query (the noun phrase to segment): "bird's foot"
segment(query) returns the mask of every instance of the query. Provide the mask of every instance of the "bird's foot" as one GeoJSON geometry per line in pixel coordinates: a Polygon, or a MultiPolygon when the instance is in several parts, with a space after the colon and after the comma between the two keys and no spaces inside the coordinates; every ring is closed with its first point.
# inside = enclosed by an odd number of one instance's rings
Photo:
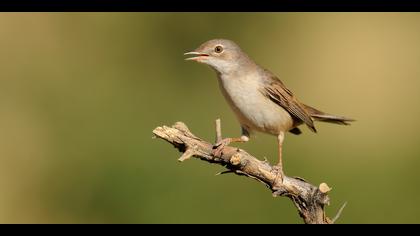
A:
{"type": "Polygon", "coordinates": [[[278,165],[273,166],[273,170],[276,174],[276,182],[278,178],[279,180],[280,178],[281,182],[282,182],[284,174],[284,172],[281,164],[276,164],[278,165]]]}
{"type": "Polygon", "coordinates": [[[223,153],[223,148],[231,143],[231,138],[225,138],[213,145],[212,155],[217,157],[221,157],[223,153]]]}

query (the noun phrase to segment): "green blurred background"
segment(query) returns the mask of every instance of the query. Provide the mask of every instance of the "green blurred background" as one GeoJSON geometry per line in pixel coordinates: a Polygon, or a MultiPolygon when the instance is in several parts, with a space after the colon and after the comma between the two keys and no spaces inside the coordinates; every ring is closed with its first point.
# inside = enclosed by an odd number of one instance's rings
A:
{"type": "MultiPolygon", "coordinates": [[[[420,223],[417,204],[420,199],[420,142],[419,125],[420,105],[420,14],[416,13],[69,13],[1,13],[0,18],[0,223],[301,223],[293,204],[286,198],[273,198],[264,186],[253,180],[232,175],[214,176],[222,167],[195,160],[178,163],[179,153],[164,141],[152,138],[152,130],[158,125],[171,125],[177,121],[184,121],[195,134],[209,140],[214,140],[214,120],[221,117],[224,136],[237,136],[240,130],[235,118],[219,91],[214,72],[206,66],[184,61],[183,53],[212,38],[227,38],[236,41],[255,61],[274,72],[304,102],[328,112],[353,117],[358,121],[349,127],[318,123],[319,134],[313,134],[305,127],[301,136],[286,135],[284,162],[286,173],[303,177],[315,184],[326,182],[332,187],[331,204],[326,211],[332,217],[344,202],[348,203],[338,223],[420,223]]],[[[237,145],[257,156],[276,162],[276,137],[258,133],[249,143],[237,145]]]]}

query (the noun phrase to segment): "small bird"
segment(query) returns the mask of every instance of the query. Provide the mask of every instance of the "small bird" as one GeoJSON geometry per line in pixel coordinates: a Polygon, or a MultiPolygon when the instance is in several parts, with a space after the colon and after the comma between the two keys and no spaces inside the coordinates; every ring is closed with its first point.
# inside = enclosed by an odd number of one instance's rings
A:
{"type": "Polygon", "coordinates": [[[286,131],[296,135],[301,134],[301,130],[297,126],[304,124],[313,132],[317,132],[313,121],[319,121],[345,125],[354,119],[328,114],[300,102],[296,97],[274,74],[255,63],[235,42],[225,39],[213,39],[202,44],[194,51],[185,53],[185,55],[194,55],[184,60],[191,60],[206,64],[216,71],[220,89],[226,100],[235,114],[241,126],[241,137],[235,138],[226,138],[214,145],[213,155],[221,156],[223,147],[233,142],[245,142],[249,141],[252,131],[256,131],[266,133],[277,136],[278,142],[278,161],[276,168],[283,174],[282,153],[282,148],[286,131]]]}

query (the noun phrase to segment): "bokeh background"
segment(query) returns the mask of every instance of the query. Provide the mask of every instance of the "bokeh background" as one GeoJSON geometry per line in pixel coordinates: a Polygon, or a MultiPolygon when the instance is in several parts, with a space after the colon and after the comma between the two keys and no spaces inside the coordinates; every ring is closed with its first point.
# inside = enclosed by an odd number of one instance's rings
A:
{"type": "MultiPolygon", "coordinates": [[[[178,163],[179,153],[164,141],[152,138],[152,130],[159,125],[171,125],[177,121],[184,121],[197,136],[214,140],[214,120],[221,117],[224,136],[239,135],[239,125],[219,91],[214,72],[206,66],[184,60],[183,54],[209,39],[226,38],[236,41],[255,61],[274,72],[304,102],[328,112],[353,117],[358,121],[348,127],[317,123],[319,134],[313,134],[305,127],[301,136],[286,135],[284,163],[287,174],[301,176],[315,184],[326,182],[331,186],[331,205],[327,207],[327,214],[333,217],[344,201],[348,203],[338,223],[420,223],[418,203],[420,199],[420,105],[420,13],[410,13],[1,13],[0,21],[0,223],[302,223],[289,199],[272,197],[265,187],[256,181],[232,175],[214,176],[224,168],[195,160],[178,163]]],[[[258,133],[249,143],[237,145],[260,158],[267,157],[270,162],[276,162],[276,138],[258,133]]]]}

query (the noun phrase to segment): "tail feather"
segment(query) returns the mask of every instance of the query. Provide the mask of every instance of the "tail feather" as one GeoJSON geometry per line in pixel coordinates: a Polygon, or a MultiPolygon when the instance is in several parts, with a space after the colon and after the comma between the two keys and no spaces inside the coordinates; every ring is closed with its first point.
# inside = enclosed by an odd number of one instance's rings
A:
{"type": "Polygon", "coordinates": [[[310,116],[314,118],[314,119],[318,121],[331,123],[343,125],[350,125],[350,123],[348,123],[356,120],[349,118],[341,116],[337,116],[326,114],[322,115],[316,114],[310,116]]]}
{"type": "Polygon", "coordinates": [[[349,121],[350,122],[355,121],[354,119],[342,116],[333,115],[325,113],[307,105],[304,105],[306,109],[312,118],[318,121],[331,123],[343,125],[350,125],[349,121]]]}

